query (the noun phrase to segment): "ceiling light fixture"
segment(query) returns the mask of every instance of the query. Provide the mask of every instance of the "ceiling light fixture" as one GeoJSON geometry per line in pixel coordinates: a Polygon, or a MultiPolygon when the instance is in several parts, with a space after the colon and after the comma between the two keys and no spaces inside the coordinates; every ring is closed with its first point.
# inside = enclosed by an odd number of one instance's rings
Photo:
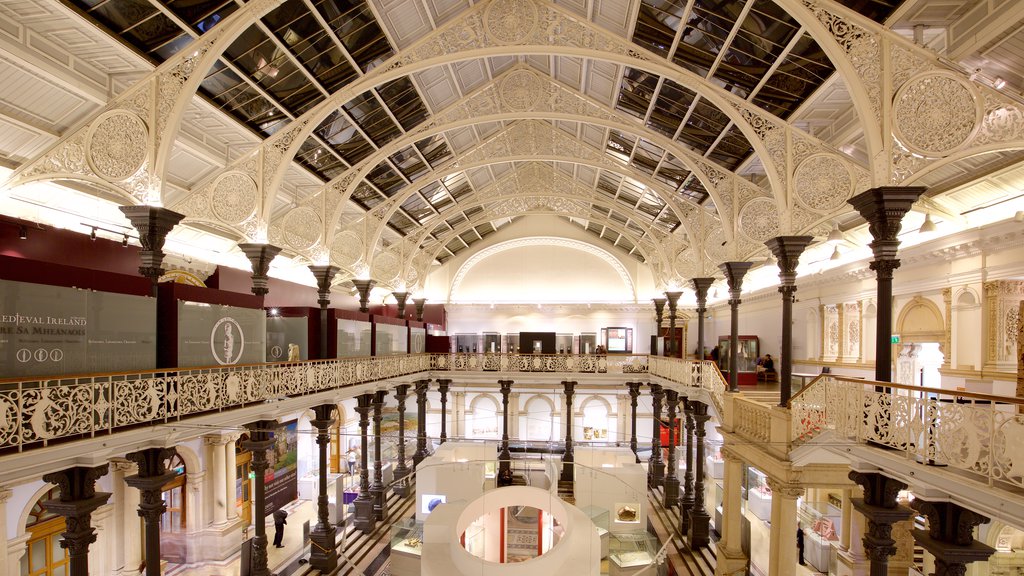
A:
{"type": "Polygon", "coordinates": [[[27,226],[23,225],[22,224],[19,228],[19,239],[22,240],[26,240],[28,236],[28,230],[27,226]]]}
{"type": "Polygon", "coordinates": [[[1024,211],[1018,211],[1015,213],[1014,220],[1017,222],[1024,222],[1024,211]]]}
{"type": "Polygon", "coordinates": [[[839,260],[842,256],[838,246],[836,246],[831,256],[830,255],[830,260],[835,261],[839,260]]]}
{"type": "Polygon", "coordinates": [[[1006,81],[1000,77],[996,77],[993,83],[994,88],[998,90],[999,90],[1003,89],[1006,85],[1006,81]]]}
{"type": "Polygon", "coordinates": [[[97,231],[96,227],[92,227],[91,233],[90,234],[90,238],[92,241],[96,241],[97,237],[97,231]]]}
{"type": "Polygon", "coordinates": [[[126,233],[123,237],[122,243],[122,247],[127,247],[129,242],[129,238],[127,234],[126,233]]]}
{"type": "Polygon", "coordinates": [[[919,233],[926,233],[933,232],[937,229],[935,223],[931,220],[930,213],[926,213],[924,221],[919,229],[919,233]]]}
{"type": "Polygon", "coordinates": [[[838,242],[842,242],[845,238],[843,232],[839,228],[838,222],[834,222],[833,227],[829,234],[827,238],[827,242],[832,243],[838,242]]]}

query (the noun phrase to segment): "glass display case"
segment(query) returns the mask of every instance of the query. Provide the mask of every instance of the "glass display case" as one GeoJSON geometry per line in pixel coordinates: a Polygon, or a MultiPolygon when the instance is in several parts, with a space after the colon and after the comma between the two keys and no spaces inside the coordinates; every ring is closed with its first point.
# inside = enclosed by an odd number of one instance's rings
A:
{"type": "Polygon", "coordinates": [[[405,518],[394,523],[391,527],[391,548],[393,552],[396,551],[420,556],[422,548],[423,526],[422,522],[416,522],[414,518],[405,518]]]}
{"type": "Polygon", "coordinates": [[[483,332],[483,342],[484,346],[483,351],[486,353],[502,353],[501,340],[501,336],[499,333],[491,332],[483,332]]]}
{"type": "MultiPolygon", "coordinates": [[[[757,360],[760,354],[759,347],[759,337],[751,335],[740,335],[738,345],[738,381],[740,385],[757,385],[757,360]]],[[[731,345],[729,336],[719,336],[718,344],[719,348],[719,358],[718,363],[720,369],[727,378],[730,367],[731,345]]]]}
{"type": "Polygon", "coordinates": [[[717,444],[712,444],[705,442],[706,457],[705,466],[706,474],[712,478],[719,479],[723,478],[724,470],[724,460],[721,453],[721,445],[717,444]]]}
{"type": "Polygon", "coordinates": [[[597,532],[600,539],[601,547],[601,559],[608,557],[610,545],[609,520],[610,516],[608,510],[595,506],[587,506],[581,510],[588,516],[595,526],[597,532]]]}
{"type": "Polygon", "coordinates": [[[595,353],[597,342],[597,333],[581,333],[579,340],[579,354],[591,354],[595,353]]]}
{"type": "Polygon", "coordinates": [[[505,348],[507,353],[513,354],[519,352],[519,334],[517,333],[514,334],[510,333],[505,335],[506,346],[505,348]]]}
{"type": "Polygon", "coordinates": [[[555,340],[555,348],[559,354],[573,354],[573,334],[557,333],[555,340]]]}
{"type": "Polygon", "coordinates": [[[767,482],[767,478],[765,474],[754,468],[748,467],[746,476],[747,488],[746,492],[748,509],[758,518],[764,521],[769,521],[771,517],[771,504],[772,492],[767,482]]]}
{"type": "Polygon", "coordinates": [[[457,334],[453,336],[454,342],[453,352],[464,353],[476,353],[478,350],[478,344],[479,336],[476,334],[457,334]]]}
{"type": "MultiPolygon", "coordinates": [[[[639,573],[649,567],[654,561],[658,546],[655,536],[639,531],[638,532],[622,533],[611,536],[609,544],[608,567],[608,576],[625,576],[639,573]]],[[[665,566],[661,565],[657,567],[657,574],[664,574],[665,566]]]]}
{"type": "Polygon", "coordinates": [[[832,542],[839,540],[839,532],[841,525],[841,510],[827,502],[812,502],[802,501],[798,511],[798,520],[801,528],[804,532],[804,551],[805,561],[821,572],[827,572],[829,568],[829,558],[832,547],[832,542]]]}

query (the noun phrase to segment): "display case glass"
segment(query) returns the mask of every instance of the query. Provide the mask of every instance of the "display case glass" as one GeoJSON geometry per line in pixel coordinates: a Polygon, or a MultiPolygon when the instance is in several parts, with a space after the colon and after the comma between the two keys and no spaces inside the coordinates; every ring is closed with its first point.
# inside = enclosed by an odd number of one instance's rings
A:
{"type": "Polygon", "coordinates": [[[555,348],[559,354],[573,354],[573,334],[557,333],[555,340],[555,348]]]}
{"type": "Polygon", "coordinates": [[[483,351],[486,353],[502,353],[501,342],[501,336],[499,333],[491,332],[483,332],[483,344],[484,346],[483,351]]]}
{"type": "Polygon", "coordinates": [[[506,352],[511,354],[518,353],[519,349],[519,333],[511,334],[506,334],[505,339],[506,343],[505,350],[506,352]]]}
{"type": "Polygon", "coordinates": [[[767,521],[771,519],[771,505],[772,491],[768,484],[766,475],[754,468],[747,467],[746,482],[747,487],[746,492],[748,509],[759,519],[767,521]]]}
{"type": "Polygon", "coordinates": [[[625,327],[610,327],[601,329],[602,339],[605,351],[609,353],[632,353],[633,349],[633,329],[625,327]]]}
{"type": "Polygon", "coordinates": [[[598,529],[601,530],[607,531],[609,527],[609,522],[610,516],[609,511],[603,508],[595,506],[588,506],[582,509],[582,510],[591,520],[598,529]]]}
{"type": "Polygon", "coordinates": [[[475,334],[457,334],[452,337],[455,339],[453,351],[461,353],[476,353],[478,350],[479,335],[475,334]]]}
{"type": "Polygon", "coordinates": [[[637,569],[651,564],[657,552],[657,543],[653,536],[645,532],[632,532],[613,535],[610,540],[609,561],[615,566],[610,566],[610,572],[618,573],[623,569],[637,569]]]}
{"type": "MultiPolygon", "coordinates": [[[[757,380],[756,371],[758,358],[760,354],[759,347],[759,337],[751,335],[740,335],[738,346],[738,365],[739,383],[743,385],[756,385],[757,380]]],[[[723,373],[727,374],[730,369],[731,345],[730,336],[720,336],[718,341],[719,351],[719,367],[723,373]]]]}
{"type": "Polygon", "coordinates": [[[420,522],[416,522],[414,518],[407,518],[395,522],[391,527],[391,547],[392,551],[397,551],[418,556],[422,553],[423,524],[420,522]]]}
{"type": "Polygon", "coordinates": [[[804,533],[804,553],[805,561],[821,572],[828,571],[831,551],[833,547],[831,543],[839,540],[839,532],[841,525],[841,510],[826,502],[812,502],[802,501],[798,510],[798,519],[800,528],[804,533]]]}
{"type": "Polygon", "coordinates": [[[597,342],[597,333],[581,333],[579,340],[579,354],[591,354],[595,353],[597,342]]]}

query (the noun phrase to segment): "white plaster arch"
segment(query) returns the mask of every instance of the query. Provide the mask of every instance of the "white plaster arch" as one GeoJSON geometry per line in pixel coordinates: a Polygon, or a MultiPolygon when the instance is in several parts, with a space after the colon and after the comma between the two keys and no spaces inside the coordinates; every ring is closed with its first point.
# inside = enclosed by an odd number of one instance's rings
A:
{"type": "Polygon", "coordinates": [[[577,250],[596,256],[613,268],[629,291],[636,299],[636,287],[628,272],[620,261],[608,252],[591,244],[572,239],[552,237],[530,237],[510,240],[496,244],[478,252],[465,261],[457,272],[449,289],[448,298],[449,303],[470,270],[484,260],[502,252],[526,246],[546,245],[551,246],[559,246],[577,250]]]}
{"type": "Polygon", "coordinates": [[[206,469],[201,464],[200,456],[191,448],[182,444],[177,444],[174,448],[177,453],[181,458],[185,465],[185,474],[196,474],[204,472],[206,469]]]}
{"type": "Polygon", "coordinates": [[[975,289],[969,286],[966,286],[959,289],[955,294],[953,299],[956,307],[973,307],[979,305],[982,301],[981,297],[975,289]]]}
{"type": "Polygon", "coordinates": [[[39,500],[43,496],[53,488],[57,486],[43,481],[43,485],[33,493],[19,515],[19,519],[17,525],[17,532],[16,537],[22,536],[26,534],[26,524],[30,513],[33,507],[39,500]]]}
{"type": "Polygon", "coordinates": [[[547,396],[540,394],[534,394],[527,398],[523,405],[523,410],[528,413],[530,412],[530,405],[535,402],[544,403],[548,408],[548,413],[551,415],[557,415],[558,411],[553,401],[547,396]]]}
{"type": "Polygon", "coordinates": [[[591,404],[601,404],[605,409],[607,414],[613,415],[614,411],[609,401],[604,397],[597,395],[590,395],[583,399],[579,404],[578,414],[582,415],[587,406],[591,404]]]}
{"type": "Polygon", "coordinates": [[[493,395],[489,393],[478,393],[470,402],[466,412],[468,414],[474,414],[478,405],[481,400],[487,400],[494,404],[495,412],[501,411],[501,402],[493,395]]]}

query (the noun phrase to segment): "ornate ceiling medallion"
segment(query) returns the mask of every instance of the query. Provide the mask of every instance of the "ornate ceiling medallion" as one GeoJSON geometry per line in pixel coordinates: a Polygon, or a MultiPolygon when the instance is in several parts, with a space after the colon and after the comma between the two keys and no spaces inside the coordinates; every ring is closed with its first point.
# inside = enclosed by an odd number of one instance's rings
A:
{"type": "Polygon", "coordinates": [[[319,216],[312,208],[303,206],[293,209],[285,215],[282,225],[285,241],[296,250],[307,250],[316,244],[321,236],[322,222],[319,216]]]}
{"type": "Polygon", "coordinates": [[[826,213],[843,206],[853,190],[854,182],[847,165],[838,158],[824,154],[818,154],[809,157],[799,164],[795,171],[795,189],[798,201],[806,208],[821,213],[826,213]]]}
{"type": "Polygon", "coordinates": [[[211,197],[211,203],[214,214],[225,223],[234,225],[239,224],[247,220],[253,215],[257,208],[258,190],[255,181],[247,175],[239,172],[229,172],[216,179],[211,197]]]}
{"type": "Polygon", "coordinates": [[[912,152],[928,157],[942,157],[954,152],[971,141],[981,123],[983,110],[979,103],[980,99],[973,86],[950,74],[940,72],[920,75],[906,82],[896,93],[892,109],[894,132],[899,141],[912,152]]]}
{"type": "Polygon", "coordinates": [[[486,9],[484,15],[484,25],[489,36],[498,44],[509,45],[521,43],[529,37],[536,27],[539,19],[537,5],[531,0],[494,0],[486,9]]]}
{"type": "Polygon", "coordinates": [[[94,123],[89,132],[88,159],[89,165],[96,174],[112,182],[124,181],[138,172],[145,162],[147,154],[148,132],[145,123],[136,114],[118,110],[103,115],[94,123]]]}

